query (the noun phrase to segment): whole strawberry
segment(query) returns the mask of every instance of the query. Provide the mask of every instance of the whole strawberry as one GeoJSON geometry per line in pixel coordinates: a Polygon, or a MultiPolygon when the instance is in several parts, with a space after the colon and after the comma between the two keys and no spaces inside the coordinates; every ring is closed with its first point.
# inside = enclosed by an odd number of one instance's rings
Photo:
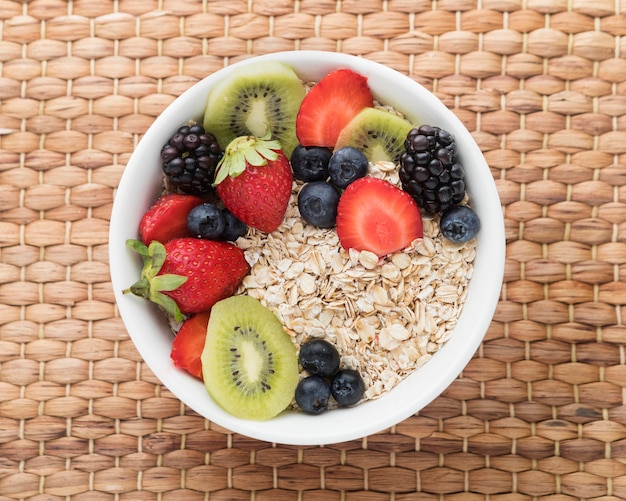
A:
{"type": "Polygon", "coordinates": [[[243,136],[235,139],[227,146],[223,157],[218,166],[214,185],[221,199],[230,212],[247,225],[268,233],[276,230],[284,218],[291,194],[292,186],[292,170],[288,159],[282,151],[278,141],[252,136],[243,136]]]}
{"type": "Polygon", "coordinates": [[[236,290],[250,268],[241,249],[233,244],[227,242],[190,238],[175,238],[163,244],[155,240],[148,246],[137,240],[128,240],[127,245],[138,252],[143,260],[143,267],[140,279],[123,292],[143,297],[161,306],[179,322],[184,316],[207,311],[218,301],[232,295],[236,290]]]}

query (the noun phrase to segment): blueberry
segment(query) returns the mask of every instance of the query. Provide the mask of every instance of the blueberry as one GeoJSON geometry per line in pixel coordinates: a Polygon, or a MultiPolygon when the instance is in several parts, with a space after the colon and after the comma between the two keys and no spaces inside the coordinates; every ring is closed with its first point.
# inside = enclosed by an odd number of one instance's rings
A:
{"type": "Polygon", "coordinates": [[[475,237],[480,228],[480,219],[474,210],[467,206],[454,206],[442,214],[440,221],[440,229],[444,237],[455,243],[463,243],[468,241],[475,237]]]}
{"type": "Polygon", "coordinates": [[[328,148],[312,146],[313,147],[307,147],[298,144],[294,150],[291,156],[290,160],[293,172],[295,178],[306,182],[317,181],[325,181],[328,177],[328,164],[332,153],[328,148]]]}
{"type": "Polygon", "coordinates": [[[328,169],[331,180],[338,188],[343,189],[357,179],[366,176],[368,169],[368,161],[365,155],[360,151],[353,147],[348,146],[337,149],[330,158],[328,169]]]}
{"type": "Polygon", "coordinates": [[[220,237],[222,240],[231,241],[233,242],[239,238],[245,235],[247,231],[247,225],[234,216],[229,210],[224,208],[222,209],[222,213],[224,221],[224,229],[220,237]]]}
{"type": "Polygon", "coordinates": [[[337,209],[340,195],[336,188],[324,181],[315,181],[304,185],[301,190],[298,196],[298,208],[303,219],[308,223],[314,226],[324,228],[330,228],[336,225],[337,209]]]}
{"type": "Polygon", "coordinates": [[[309,376],[300,380],[295,391],[295,399],[297,404],[304,412],[312,414],[318,414],[324,411],[327,407],[331,393],[329,385],[321,376],[309,376]]]}
{"type": "Polygon", "coordinates": [[[339,368],[340,358],[338,351],[331,343],[323,339],[316,338],[306,342],[301,346],[299,354],[299,361],[303,368],[310,374],[325,377],[331,377],[336,374],[339,368]]]}
{"type": "Polygon", "coordinates": [[[200,238],[209,239],[219,239],[223,232],[225,225],[224,217],[221,211],[216,205],[209,203],[203,203],[193,208],[189,213],[187,219],[187,227],[191,234],[200,238]]]}
{"type": "Polygon", "coordinates": [[[359,402],[364,392],[365,386],[363,380],[358,372],[352,369],[342,369],[334,376],[331,382],[331,393],[339,406],[348,406],[353,405],[359,402]]]}

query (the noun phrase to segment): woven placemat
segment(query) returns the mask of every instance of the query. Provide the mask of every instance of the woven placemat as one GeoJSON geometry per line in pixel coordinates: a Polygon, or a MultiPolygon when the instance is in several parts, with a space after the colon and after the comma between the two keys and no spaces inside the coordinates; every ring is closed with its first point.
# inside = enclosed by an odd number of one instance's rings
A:
{"type": "Polygon", "coordinates": [[[0,500],[60,501],[225,500],[449,501],[614,500],[626,498],[626,283],[626,3],[622,0],[187,0],[0,0],[0,500]],[[233,434],[194,414],[169,393],[146,367],[129,339],[115,307],[107,263],[108,221],[116,186],[137,141],[162,109],[192,84],[219,68],[251,55],[294,49],[321,49],[361,55],[405,72],[439,96],[466,123],[484,152],[497,182],[506,220],[507,262],[501,301],[483,344],[459,378],[427,408],[391,429],[359,440],[325,447],[278,446],[233,434]]]}

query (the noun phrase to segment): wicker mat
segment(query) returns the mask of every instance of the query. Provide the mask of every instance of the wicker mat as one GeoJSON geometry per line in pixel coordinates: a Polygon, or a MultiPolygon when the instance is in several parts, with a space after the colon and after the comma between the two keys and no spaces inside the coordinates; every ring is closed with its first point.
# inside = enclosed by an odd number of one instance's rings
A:
{"type": "Polygon", "coordinates": [[[249,500],[446,501],[615,500],[626,498],[626,159],[626,2],[622,0],[163,0],[0,0],[0,501],[23,499],[38,501],[249,500]],[[192,413],[163,387],[138,356],[117,313],[108,272],[107,244],[109,215],[117,183],[136,142],[166,105],[199,79],[228,64],[251,55],[291,49],[323,49],[361,55],[405,72],[434,92],[463,120],[482,148],[495,176],[507,222],[507,263],[500,304],[483,344],[460,377],[427,408],[391,429],[356,441],[325,447],[278,446],[230,433],[192,413]]]}

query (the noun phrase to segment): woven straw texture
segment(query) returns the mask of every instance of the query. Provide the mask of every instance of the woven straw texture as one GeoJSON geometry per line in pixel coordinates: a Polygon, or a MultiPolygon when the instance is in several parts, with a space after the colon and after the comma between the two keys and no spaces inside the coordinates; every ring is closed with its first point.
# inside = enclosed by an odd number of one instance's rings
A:
{"type": "Polygon", "coordinates": [[[79,0],[0,1],[0,500],[62,501],[225,500],[447,501],[616,500],[626,498],[626,0],[617,0],[79,0]],[[175,399],[141,361],[116,311],[108,270],[107,243],[109,217],[116,186],[136,142],[164,107],[195,82],[223,66],[252,55],[291,49],[322,49],[361,55],[405,72],[438,95],[471,130],[493,170],[506,219],[507,261],[499,308],[482,345],[460,377],[433,404],[393,428],[361,440],[324,447],[279,446],[239,436],[202,419],[175,399]]]}

